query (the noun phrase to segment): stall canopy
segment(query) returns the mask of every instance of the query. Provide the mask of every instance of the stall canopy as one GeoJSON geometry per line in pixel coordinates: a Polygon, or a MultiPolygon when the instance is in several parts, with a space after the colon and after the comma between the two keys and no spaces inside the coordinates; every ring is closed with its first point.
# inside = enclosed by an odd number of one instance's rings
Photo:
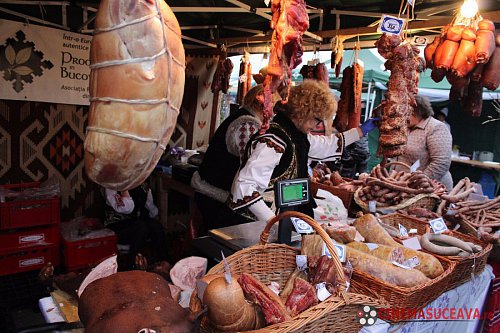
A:
{"type": "MultiPolygon", "coordinates": [[[[262,52],[269,44],[271,38],[269,1],[257,0],[166,0],[167,4],[171,7],[180,24],[185,48],[215,48],[222,43],[228,46],[229,52],[241,54],[244,49],[254,52],[262,52]]],[[[373,44],[372,40],[377,39],[377,26],[382,14],[399,15],[401,1],[373,0],[329,1],[313,0],[306,0],[310,22],[310,27],[304,36],[304,45],[307,50],[321,49],[325,50],[329,49],[330,39],[338,35],[359,37],[363,48],[373,44]]],[[[72,1],[54,1],[0,0],[0,19],[14,20],[39,24],[79,33],[91,33],[100,0],[72,1]]],[[[424,35],[435,34],[444,25],[450,22],[454,13],[461,5],[461,0],[416,0],[414,4],[414,20],[409,26],[414,34],[424,35]]],[[[496,22],[500,22],[500,2],[496,0],[479,1],[479,9],[483,17],[491,19],[496,22]]]]}

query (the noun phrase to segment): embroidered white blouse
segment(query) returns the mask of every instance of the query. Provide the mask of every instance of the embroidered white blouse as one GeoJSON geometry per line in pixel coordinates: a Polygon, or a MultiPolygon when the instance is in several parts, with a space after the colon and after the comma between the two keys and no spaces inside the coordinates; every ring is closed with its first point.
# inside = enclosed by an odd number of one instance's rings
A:
{"type": "MultiPolygon", "coordinates": [[[[278,151],[285,151],[284,143],[280,140],[274,140],[270,137],[274,145],[282,149],[275,149],[262,142],[257,142],[251,154],[244,167],[239,170],[234,179],[231,192],[232,193],[233,209],[237,209],[250,204],[249,209],[257,218],[258,220],[267,221],[275,215],[273,211],[268,207],[262,199],[262,195],[268,188],[274,168],[278,165],[283,154],[278,151]],[[255,193],[260,193],[256,197],[255,193]]],[[[328,136],[320,136],[308,134],[308,139],[310,143],[309,158],[318,161],[330,161],[340,158],[344,147],[360,139],[357,128],[341,133],[339,137],[333,134],[328,136]],[[339,151],[339,140],[344,140],[341,148],[339,151]]]]}

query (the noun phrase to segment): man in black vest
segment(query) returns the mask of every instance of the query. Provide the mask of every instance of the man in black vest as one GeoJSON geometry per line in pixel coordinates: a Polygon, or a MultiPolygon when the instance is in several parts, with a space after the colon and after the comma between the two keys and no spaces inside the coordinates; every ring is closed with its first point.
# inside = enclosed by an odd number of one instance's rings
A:
{"type": "MultiPolygon", "coordinates": [[[[263,97],[263,86],[260,84],[249,90],[244,98],[242,107],[225,119],[217,129],[210,143],[198,172],[193,175],[191,186],[196,190],[195,201],[203,217],[204,228],[208,230],[216,228],[239,224],[252,221],[233,212],[226,204],[233,179],[240,166],[240,160],[245,150],[246,144],[252,135],[258,131],[262,123],[263,97]]],[[[277,93],[274,100],[278,100],[277,93]]]]}

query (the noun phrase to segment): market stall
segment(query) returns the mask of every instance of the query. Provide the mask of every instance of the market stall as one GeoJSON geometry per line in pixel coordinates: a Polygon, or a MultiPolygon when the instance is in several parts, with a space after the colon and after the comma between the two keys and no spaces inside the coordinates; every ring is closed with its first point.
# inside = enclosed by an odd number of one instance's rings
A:
{"type": "MultiPolygon", "coordinates": [[[[0,275],[35,271],[49,294],[39,298],[40,310],[48,324],[17,331],[84,329],[89,332],[358,332],[477,331],[483,326],[494,331],[498,314],[497,289],[489,287],[497,276],[500,244],[500,197],[491,194],[484,181],[450,175],[452,132],[432,116],[431,101],[453,100],[454,108],[477,120],[486,115],[483,105],[499,97],[498,3],[479,11],[474,0],[437,6],[406,1],[379,9],[392,14],[363,11],[364,0],[353,10],[310,7],[321,1],[277,0],[261,9],[255,1],[223,1],[222,7],[180,7],[181,2],[119,0],[101,0],[97,8],[79,4],[85,14],[76,30],[50,35],[65,47],[79,49],[78,57],[67,52],[44,53],[51,31],[1,19],[6,43],[0,46],[0,64],[5,72],[1,99],[21,101],[29,97],[38,102],[62,103],[68,99],[49,86],[49,75],[60,74],[83,85],[71,85],[73,104],[88,96],[84,117],[64,117],[55,111],[44,118],[53,132],[60,131],[60,139],[49,140],[43,126],[28,124],[16,155],[23,157],[22,174],[36,176],[43,165],[31,158],[39,141],[38,161],[51,157],[66,182],[62,188],[52,182],[0,186],[0,259],[6,264],[0,275]],[[333,167],[346,159],[344,152],[376,130],[380,164],[347,177],[333,167]],[[63,223],[76,195],[84,188],[82,178],[95,187],[82,201],[88,204],[101,192],[105,194],[104,228],[97,218],[76,218],[63,223]],[[198,194],[218,201],[216,214],[237,214],[245,223],[207,230],[198,194]],[[230,27],[218,12],[256,15],[238,27],[230,27]],[[265,50],[268,61],[265,69],[250,67],[250,53],[265,50]],[[172,256],[166,260],[164,232],[170,233],[172,256]],[[155,169],[160,182],[152,192],[147,181],[155,169]],[[245,99],[255,82],[263,85],[253,99],[245,99]],[[118,223],[139,226],[124,237],[118,223]],[[243,53],[239,70],[228,56],[243,53]],[[203,11],[206,25],[189,15],[203,11]],[[63,219],[58,211],[61,196],[66,207],[63,219]],[[358,20],[340,20],[340,15],[366,17],[358,20]],[[228,29],[253,35],[230,36],[228,29]],[[328,60],[318,56],[322,49],[331,53],[328,60]],[[59,72],[49,72],[58,56],[59,72]],[[229,101],[238,103],[228,118],[229,101]],[[177,208],[188,221],[172,216],[177,208]],[[324,9],[336,21],[323,20],[324,9]],[[174,192],[184,196],[176,201],[168,196],[174,192]],[[303,57],[306,50],[314,51],[312,58],[303,57]],[[83,36],[92,29],[92,42],[83,36]],[[193,51],[193,43],[205,46],[193,51]],[[132,201],[132,209],[120,210],[132,201]],[[90,20],[87,11],[97,12],[90,20]],[[239,72],[235,83],[231,73],[239,72]]],[[[452,162],[498,171],[494,156],[481,163],[457,157],[452,162]]],[[[489,119],[486,135],[500,135],[497,119],[489,119]]],[[[17,123],[22,124],[31,110],[21,110],[17,123]]],[[[0,7],[5,15],[20,16],[19,12],[0,7]]],[[[61,7],[64,21],[68,4],[46,4],[61,7]]],[[[13,176],[3,183],[24,183],[13,176]]],[[[21,17],[33,20],[33,13],[21,17]]]]}

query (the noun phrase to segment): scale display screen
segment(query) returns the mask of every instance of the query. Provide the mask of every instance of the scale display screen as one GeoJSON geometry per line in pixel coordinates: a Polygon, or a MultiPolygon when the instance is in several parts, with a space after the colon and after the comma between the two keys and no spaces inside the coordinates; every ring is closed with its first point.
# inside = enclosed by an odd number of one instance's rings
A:
{"type": "Polygon", "coordinates": [[[302,184],[291,184],[283,187],[283,202],[287,203],[289,202],[302,200],[302,191],[303,187],[302,184]]]}
{"type": "Polygon", "coordinates": [[[295,179],[293,180],[289,180],[281,181],[276,184],[275,192],[276,196],[276,202],[279,207],[285,207],[299,205],[309,202],[308,179],[295,179]]]}

